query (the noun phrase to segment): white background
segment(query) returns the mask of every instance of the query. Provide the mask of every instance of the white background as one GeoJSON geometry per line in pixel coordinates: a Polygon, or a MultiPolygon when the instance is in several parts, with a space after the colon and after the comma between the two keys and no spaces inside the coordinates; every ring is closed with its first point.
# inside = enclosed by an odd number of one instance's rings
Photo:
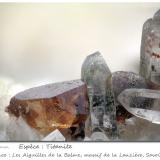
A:
{"type": "Polygon", "coordinates": [[[96,51],[100,51],[103,55],[111,71],[123,70],[139,72],[140,47],[142,28],[143,23],[155,13],[160,7],[159,3],[108,3],[90,4],[84,3],[80,4],[78,3],[74,4],[70,3],[66,4],[44,4],[18,4],[0,4],[0,76],[14,79],[17,83],[28,84],[34,86],[42,83],[62,81],[80,78],[81,66],[86,56],[96,51]]]}

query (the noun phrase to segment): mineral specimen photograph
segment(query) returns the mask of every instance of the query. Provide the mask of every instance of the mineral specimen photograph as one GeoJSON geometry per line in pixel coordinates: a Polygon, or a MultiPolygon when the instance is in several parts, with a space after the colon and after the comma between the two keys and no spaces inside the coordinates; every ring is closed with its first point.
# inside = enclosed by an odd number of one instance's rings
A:
{"type": "Polygon", "coordinates": [[[82,3],[0,3],[0,93],[0,141],[10,142],[25,141],[41,141],[46,142],[50,141],[79,142],[123,142],[160,141],[160,3],[82,3]]]}

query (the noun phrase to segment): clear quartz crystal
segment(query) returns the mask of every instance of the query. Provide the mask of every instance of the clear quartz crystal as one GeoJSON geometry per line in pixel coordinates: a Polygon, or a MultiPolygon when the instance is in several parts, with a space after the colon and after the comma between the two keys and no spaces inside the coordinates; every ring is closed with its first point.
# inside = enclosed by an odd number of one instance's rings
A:
{"type": "Polygon", "coordinates": [[[112,73],[112,82],[114,95],[116,104],[117,116],[117,125],[118,125],[124,122],[126,118],[130,118],[132,115],[118,102],[117,98],[118,96],[123,90],[131,88],[149,88],[149,87],[144,77],[141,76],[133,72],[121,71],[117,71],[112,73]]]}
{"type": "Polygon", "coordinates": [[[65,138],[57,128],[56,130],[55,130],[48,135],[41,140],[43,141],[65,141],[65,138]]]}
{"type": "Polygon", "coordinates": [[[157,11],[152,19],[148,19],[144,24],[143,27],[141,45],[141,52],[140,69],[140,74],[146,78],[147,79],[156,84],[160,84],[160,10],[158,11],[157,11]]]}
{"type": "Polygon", "coordinates": [[[97,129],[100,130],[104,130],[107,135],[111,138],[115,138],[117,136],[116,115],[116,109],[114,103],[114,98],[112,90],[112,78],[111,73],[105,61],[102,56],[99,52],[95,52],[87,57],[84,62],[82,66],[81,75],[82,80],[87,84],[90,105],[91,121],[91,128],[92,132],[96,131],[97,129]]]}
{"type": "Polygon", "coordinates": [[[160,124],[160,91],[147,89],[127,89],[122,92],[121,93],[118,97],[119,102],[125,107],[125,109],[133,115],[140,118],[144,119],[148,121],[156,124],[160,124]]]}
{"type": "Polygon", "coordinates": [[[160,134],[159,136],[160,130],[160,126],[159,124],[155,124],[144,119],[133,116],[132,118],[126,119],[126,120],[125,124],[122,124],[119,139],[121,141],[152,141],[160,141],[160,134]]]}

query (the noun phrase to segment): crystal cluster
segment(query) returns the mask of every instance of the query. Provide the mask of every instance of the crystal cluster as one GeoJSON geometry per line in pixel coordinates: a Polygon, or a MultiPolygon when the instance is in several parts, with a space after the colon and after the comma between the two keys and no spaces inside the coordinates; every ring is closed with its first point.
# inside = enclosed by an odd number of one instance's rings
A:
{"type": "Polygon", "coordinates": [[[13,120],[14,125],[19,127],[18,131],[12,130],[8,127],[7,131],[10,132],[11,139],[18,140],[19,131],[23,129],[29,133],[34,133],[31,137],[25,133],[23,139],[32,140],[53,141],[106,141],[121,140],[138,141],[149,140],[153,141],[160,140],[159,131],[160,133],[160,51],[160,9],[152,19],[148,19],[144,24],[143,29],[141,46],[140,69],[140,75],[132,72],[120,71],[112,73],[106,63],[100,52],[96,52],[86,57],[83,63],[81,71],[81,80],[76,80],[46,85],[33,88],[26,90],[15,95],[10,101],[10,103],[6,110],[13,120]]]}

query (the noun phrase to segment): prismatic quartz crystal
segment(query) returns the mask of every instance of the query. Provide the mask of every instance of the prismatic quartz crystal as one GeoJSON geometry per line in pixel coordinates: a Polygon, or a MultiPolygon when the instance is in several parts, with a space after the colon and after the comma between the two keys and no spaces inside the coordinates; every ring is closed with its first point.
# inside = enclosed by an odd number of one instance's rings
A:
{"type": "Polygon", "coordinates": [[[82,80],[87,84],[89,99],[90,104],[91,124],[91,132],[104,131],[106,131],[107,136],[112,137],[112,138],[116,136],[117,136],[116,115],[116,110],[114,102],[114,98],[112,90],[112,78],[111,73],[105,61],[102,56],[99,52],[95,52],[87,57],[84,62],[82,66],[81,75],[82,80]]]}
{"type": "Polygon", "coordinates": [[[156,12],[152,19],[149,19],[144,23],[143,28],[141,44],[141,48],[140,67],[140,74],[148,80],[155,84],[160,84],[160,10],[157,12],[156,12]]]}
{"type": "Polygon", "coordinates": [[[130,88],[148,88],[148,85],[145,79],[139,75],[135,73],[131,72],[122,71],[112,72],[112,80],[113,90],[115,98],[116,107],[117,113],[116,111],[117,122],[121,123],[125,123],[124,122],[126,118],[129,118],[133,115],[127,111],[119,102],[117,99],[118,95],[124,90],[130,88]]]}
{"type": "Polygon", "coordinates": [[[72,80],[74,81],[69,81],[58,83],[50,84],[42,86],[29,89],[19,93],[12,98],[9,105],[5,110],[11,114],[9,115],[13,115],[16,117],[21,117],[33,128],[39,131],[43,135],[45,136],[56,129],[59,129],[62,133],[67,135],[72,132],[74,133],[73,128],[79,127],[83,129],[86,118],[88,117],[89,109],[87,90],[85,83],[80,80],[72,80]]]}
{"type": "Polygon", "coordinates": [[[125,107],[125,109],[133,115],[133,117],[126,119],[125,124],[122,129],[119,137],[121,141],[159,141],[160,137],[158,133],[160,132],[160,107],[159,109],[160,103],[160,91],[153,90],[147,89],[125,89],[118,97],[119,102],[125,107]]]}
{"type": "Polygon", "coordinates": [[[119,102],[125,107],[125,109],[137,117],[147,120],[153,123],[160,124],[160,106],[159,108],[160,102],[160,91],[147,89],[127,89],[122,92],[121,93],[118,97],[119,102]]]}
{"type": "Polygon", "coordinates": [[[153,123],[148,121],[148,120],[143,119],[136,116],[134,116],[126,120],[124,127],[123,125],[123,130],[120,135],[119,140],[122,141],[144,141],[159,141],[160,139],[160,134],[159,136],[160,130],[160,125],[158,124],[153,123]]]}

